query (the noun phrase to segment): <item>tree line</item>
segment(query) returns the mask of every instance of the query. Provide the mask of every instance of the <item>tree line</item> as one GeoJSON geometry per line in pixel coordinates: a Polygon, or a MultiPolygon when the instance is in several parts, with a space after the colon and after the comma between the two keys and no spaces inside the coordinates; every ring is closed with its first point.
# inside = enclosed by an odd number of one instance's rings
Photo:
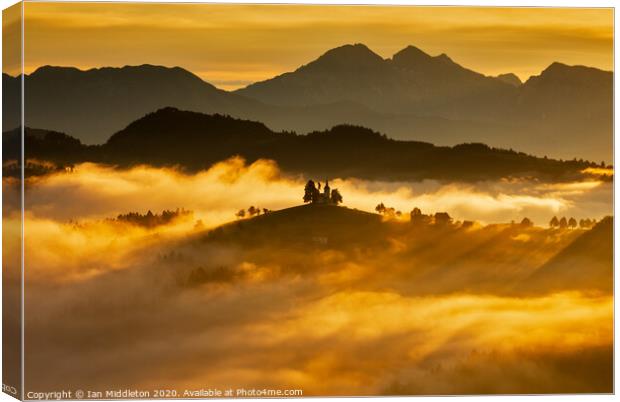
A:
{"type": "MultiPolygon", "coordinates": [[[[409,214],[411,223],[416,224],[453,224],[453,218],[446,212],[438,212],[434,214],[423,214],[419,207],[414,207],[409,214]]],[[[563,229],[567,228],[574,229],[578,227],[582,229],[588,229],[593,227],[598,222],[594,219],[581,219],[578,221],[572,217],[568,218],[564,217],[558,219],[555,215],[549,223],[549,227],[563,229]]],[[[388,207],[382,202],[375,207],[376,212],[388,218],[399,219],[403,217],[403,212],[392,207],[388,207]]],[[[527,227],[535,225],[528,217],[524,217],[519,223],[520,226],[527,227]]],[[[470,226],[474,223],[470,221],[463,221],[462,226],[470,226]]],[[[516,224],[513,220],[511,224],[516,224]]]]}
{"type": "Polygon", "coordinates": [[[246,217],[251,217],[249,218],[256,216],[263,214],[263,215],[267,214],[272,211],[270,209],[264,208],[261,209],[260,207],[251,206],[246,209],[241,209],[236,212],[235,215],[238,219],[242,219],[246,217]]]}
{"type": "Polygon", "coordinates": [[[570,217],[568,220],[565,216],[559,219],[555,215],[549,222],[549,228],[561,228],[559,229],[571,228],[573,229],[578,227],[584,229],[588,229],[593,227],[596,223],[596,219],[581,219],[577,222],[576,218],[570,217]]]}
{"type": "Polygon", "coordinates": [[[163,210],[161,214],[154,213],[150,210],[144,214],[137,212],[130,212],[126,214],[119,214],[115,220],[119,222],[124,222],[139,226],[150,228],[167,224],[180,217],[192,215],[193,211],[177,208],[176,210],[163,210]]]}

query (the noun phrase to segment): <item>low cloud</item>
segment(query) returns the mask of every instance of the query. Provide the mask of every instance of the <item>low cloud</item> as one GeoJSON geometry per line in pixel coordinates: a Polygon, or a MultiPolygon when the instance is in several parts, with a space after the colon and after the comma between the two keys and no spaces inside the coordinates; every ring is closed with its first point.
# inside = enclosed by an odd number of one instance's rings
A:
{"type": "MultiPolygon", "coordinates": [[[[233,158],[194,175],[187,175],[173,169],[154,168],[145,166],[124,170],[92,164],[78,165],[73,174],[62,173],[31,180],[28,187],[26,209],[33,216],[58,220],[75,220],[111,217],[130,211],[144,212],[178,208],[190,209],[208,228],[230,221],[238,210],[252,205],[275,210],[297,205],[302,202],[304,179],[300,177],[290,177],[282,174],[274,162],[261,160],[247,166],[241,158],[233,158]]],[[[487,223],[519,220],[526,216],[543,227],[555,215],[573,216],[577,218],[600,218],[611,213],[612,184],[600,181],[591,181],[552,185],[523,181],[482,182],[475,184],[446,184],[430,181],[415,183],[370,182],[359,180],[345,180],[334,178],[330,185],[339,188],[344,197],[344,205],[366,211],[374,211],[374,207],[381,202],[407,214],[416,206],[426,213],[446,211],[459,220],[475,220],[487,223]]]]}
{"type": "MultiPolygon", "coordinates": [[[[528,292],[528,278],[541,266],[562,251],[584,232],[577,230],[555,230],[506,224],[460,228],[416,228],[408,223],[386,222],[379,233],[364,233],[362,243],[340,245],[314,243],[305,236],[288,235],[288,242],[275,247],[266,239],[254,239],[251,232],[229,231],[218,237],[203,230],[233,220],[235,211],[253,205],[276,210],[300,204],[305,178],[284,176],[272,162],[260,161],[249,166],[235,158],[192,176],[174,170],[143,167],[121,170],[90,164],[78,165],[74,174],[56,174],[28,182],[26,224],[26,383],[30,390],[44,391],[62,388],[100,390],[129,387],[138,389],[263,388],[300,388],[307,395],[349,395],[586,392],[612,392],[613,296],[605,292],[579,287],[550,292],[528,292]],[[153,228],[108,219],[122,213],[179,208],[194,210],[194,215],[153,228]]],[[[329,184],[342,190],[346,206],[371,211],[379,201],[407,212],[415,205],[427,212],[446,210],[456,218],[505,222],[523,215],[546,217],[588,210],[589,217],[610,213],[608,184],[595,182],[554,185],[520,182],[480,183],[476,185],[425,183],[384,183],[334,179],[329,184]]],[[[9,228],[19,228],[17,215],[5,218],[9,228]]],[[[19,250],[19,242],[7,242],[3,251],[19,250]]]]}

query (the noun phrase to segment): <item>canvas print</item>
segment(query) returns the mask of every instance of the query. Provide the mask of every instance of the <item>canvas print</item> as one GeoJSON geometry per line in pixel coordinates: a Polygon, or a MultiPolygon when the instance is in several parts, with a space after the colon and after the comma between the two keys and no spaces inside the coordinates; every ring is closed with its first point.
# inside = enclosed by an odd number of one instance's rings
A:
{"type": "Polygon", "coordinates": [[[613,8],[550,8],[51,2],[20,2],[3,12],[3,391],[19,399],[65,399],[459,395],[514,394],[600,394],[613,393],[613,8]]]}

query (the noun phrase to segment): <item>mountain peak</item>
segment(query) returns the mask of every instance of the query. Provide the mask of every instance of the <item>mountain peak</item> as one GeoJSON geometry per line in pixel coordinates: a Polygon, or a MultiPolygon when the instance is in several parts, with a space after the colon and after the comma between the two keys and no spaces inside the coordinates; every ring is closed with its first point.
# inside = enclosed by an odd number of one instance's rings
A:
{"type": "Polygon", "coordinates": [[[410,67],[422,63],[426,63],[432,59],[431,56],[415,46],[410,45],[393,55],[392,60],[396,65],[401,66],[406,66],[410,67]]]}
{"type": "Polygon", "coordinates": [[[364,44],[359,43],[355,44],[348,44],[329,50],[313,62],[301,68],[307,67],[326,69],[350,69],[355,65],[357,68],[369,66],[376,66],[384,62],[383,58],[371,50],[364,44]]]}
{"type": "Polygon", "coordinates": [[[159,65],[147,64],[143,64],[141,65],[126,65],[122,67],[112,67],[108,66],[104,67],[97,67],[83,70],[75,67],[65,66],[57,66],[47,65],[41,66],[31,73],[31,75],[37,75],[53,73],[88,73],[92,74],[96,73],[119,72],[158,72],[165,73],[170,72],[183,75],[197,77],[196,75],[187,70],[177,66],[173,67],[168,67],[159,65]]]}
{"type": "Polygon", "coordinates": [[[410,45],[395,54],[392,58],[392,62],[397,66],[410,69],[413,68],[419,68],[425,66],[450,65],[457,65],[447,54],[443,53],[437,56],[431,56],[415,46],[410,45]]]}
{"type": "Polygon", "coordinates": [[[611,72],[592,67],[585,66],[581,65],[569,65],[559,62],[552,62],[546,69],[542,71],[541,75],[556,74],[560,74],[569,72],[573,72],[588,73],[586,72],[596,73],[611,74],[611,72]]]}
{"type": "Polygon", "coordinates": [[[589,82],[596,77],[602,80],[611,80],[613,76],[612,72],[590,67],[579,65],[569,65],[558,62],[553,62],[544,70],[539,75],[530,77],[526,82],[526,84],[532,84],[541,81],[541,80],[549,82],[563,82],[563,83],[580,81],[585,84],[589,82]]]}
{"type": "Polygon", "coordinates": [[[78,73],[83,71],[75,67],[57,66],[45,65],[39,67],[29,75],[34,76],[38,76],[59,73],[67,74],[78,73]]]}
{"type": "Polygon", "coordinates": [[[361,43],[357,43],[355,44],[347,44],[331,49],[324,53],[321,57],[346,56],[371,57],[377,59],[383,59],[375,53],[365,45],[361,43]]]}
{"type": "Polygon", "coordinates": [[[431,56],[419,48],[415,46],[411,45],[408,45],[408,46],[396,53],[394,56],[401,55],[421,55],[419,56],[430,58],[431,56]]]}
{"type": "Polygon", "coordinates": [[[120,67],[97,67],[83,70],[75,67],[53,66],[47,65],[39,67],[28,76],[36,80],[46,80],[59,85],[64,82],[72,80],[78,80],[102,83],[109,80],[119,80],[131,81],[133,85],[140,82],[146,85],[154,86],[163,83],[169,83],[170,88],[183,88],[202,87],[212,93],[219,92],[217,88],[189,71],[178,66],[172,67],[148,64],[140,65],[127,65],[120,67]]]}
{"type": "Polygon", "coordinates": [[[556,61],[552,63],[540,74],[544,74],[547,72],[552,72],[564,70],[568,68],[569,68],[569,66],[565,64],[556,61]]]}
{"type": "Polygon", "coordinates": [[[447,63],[454,63],[454,62],[446,53],[442,53],[439,55],[434,57],[434,59],[447,63]]]}
{"type": "Polygon", "coordinates": [[[522,85],[522,81],[520,80],[518,76],[513,73],[506,73],[504,74],[500,74],[497,76],[495,78],[503,82],[516,87],[522,85]]]}

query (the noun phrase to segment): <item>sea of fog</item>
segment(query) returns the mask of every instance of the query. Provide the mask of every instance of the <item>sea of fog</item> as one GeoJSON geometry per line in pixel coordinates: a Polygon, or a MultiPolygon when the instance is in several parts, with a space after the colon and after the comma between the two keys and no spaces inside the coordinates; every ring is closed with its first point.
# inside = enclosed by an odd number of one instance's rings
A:
{"type": "MultiPolygon", "coordinates": [[[[38,390],[77,388],[96,390],[116,388],[198,390],[202,388],[249,388],[302,389],[305,395],[447,394],[458,393],[611,392],[613,332],[613,295],[577,289],[524,294],[528,276],[582,234],[581,230],[546,230],[515,225],[478,226],[443,236],[439,231],[412,233],[398,229],[371,249],[319,247],[315,250],[275,247],[268,244],[206,244],[203,229],[235,220],[235,212],[250,205],[275,210],[300,205],[306,178],[286,176],[272,162],[260,161],[249,166],[234,158],[191,176],[172,169],[141,167],[123,170],[92,164],[80,164],[72,171],[27,180],[25,236],[26,270],[26,382],[38,390]],[[178,208],[193,210],[194,215],[160,227],[147,228],[107,219],[129,211],[142,212],[178,208]],[[206,272],[207,279],[193,286],[190,280],[198,268],[206,272]]],[[[407,214],[414,206],[426,213],[447,211],[455,218],[491,223],[527,218],[544,227],[552,216],[598,219],[612,213],[612,184],[601,181],[551,184],[527,181],[504,181],[469,184],[373,182],[335,179],[329,184],[342,192],[345,206],[371,212],[380,201],[407,214]]],[[[5,210],[3,255],[19,255],[19,215],[5,210]]],[[[17,286],[19,278],[8,268],[4,280],[17,286]]],[[[12,182],[4,180],[5,196],[10,201],[12,182]]]]}
{"type": "MultiPolygon", "coordinates": [[[[132,211],[144,213],[148,210],[155,212],[165,209],[185,208],[194,211],[196,217],[209,227],[232,221],[237,210],[251,206],[276,210],[301,204],[305,178],[285,175],[271,161],[259,161],[247,166],[242,159],[234,158],[215,165],[208,170],[189,175],[170,169],[143,167],[121,170],[94,164],[81,164],[71,173],[62,173],[31,179],[27,186],[26,211],[34,217],[61,221],[105,218],[132,211]]],[[[447,212],[457,220],[470,220],[488,223],[519,221],[526,216],[537,225],[546,226],[552,216],[599,219],[612,213],[612,183],[594,179],[578,182],[552,183],[524,180],[507,180],[472,183],[443,183],[435,181],[411,182],[384,182],[331,178],[330,187],[339,189],[343,196],[345,206],[371,212],[381,202],[400,211],[406,216],[416,206],[424,213],[447,212]]],[[[324,181],[317,177],[314,181],[324,181]]]]}

